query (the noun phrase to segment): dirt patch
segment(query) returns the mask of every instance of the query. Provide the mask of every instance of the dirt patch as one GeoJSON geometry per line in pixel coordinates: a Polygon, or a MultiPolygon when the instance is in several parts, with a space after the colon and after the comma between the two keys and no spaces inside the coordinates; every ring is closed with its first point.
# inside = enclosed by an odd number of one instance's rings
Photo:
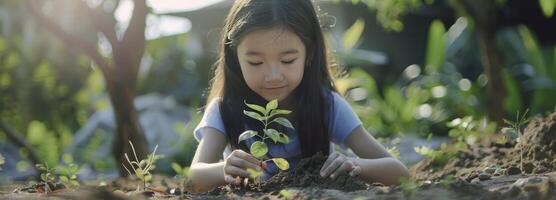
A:
{"type": "MultiPolygon", "coordinates": [[[[556,113],[554,113],[544,118],[537,118],[531,121],[525,129],[523,136],[523,157],[524,173],[543,173],[549,171],[556,171],[556,113]]],[[[514,161],[518,163],[519,156],[514,157],[514,161]]],[[[515,154],[519,155],[520,152],[516,149],[515,154]]]]}
{"type": "Polygon", "coordinates": [[[0,193],[0,198],[17,199],[41,199],[45,197],[56,199],[78,198],[83,199],[424,199],[556,199],[556,112],[546,117],[534,119],[526,126],[522,140],[522,149],[514,140],[503,144],[495,143],[494,139],[475,144],[455,153],[455,157],[442,164],[434,163],[429,159],[423,160],[410,169],[414,182],[410,181],[399,186],[389,187],[377,185],[369,185],[359,178],[343,174],[334,179],[320,177],[319,172],[327,157],[320,154],[300,161],[295,169],[277,174],[269,180],[259,184],[251,183],[246,186],[223,186],[206,193],[198,194],[189,193],[185,181],[169,177],[154,176],[147,192],[137,192],[138,186],[142,186],[141,181],[130,179],[118,179],[102,186],[97,184],[77,189],[65,189],[60,192],[47,195],[38,193],[32,193],[34,186],[29,190],[19,190],[21,193],[14,193],[12,188],[0,193]],[[523,171],[520,165],[521,148],[523,152],[523,171]],[[181,187],[187,192],[180,192],[181,187]]]}
{"type": "Polygon", "coordinates": [[[266,191],[275,190],[287,187],[315,187],[325,189],[333,189],[343,191],[363,190],[368,188],[368,184],[359,177],[355,177],[349,176],[346,172],[333,179],[321,177],[319,173],[327,157],[320,153],[312,157],[300,161],[294,170],[286,172],[281,172],[264,183],[261,187],[261,191],[266,191]]]}

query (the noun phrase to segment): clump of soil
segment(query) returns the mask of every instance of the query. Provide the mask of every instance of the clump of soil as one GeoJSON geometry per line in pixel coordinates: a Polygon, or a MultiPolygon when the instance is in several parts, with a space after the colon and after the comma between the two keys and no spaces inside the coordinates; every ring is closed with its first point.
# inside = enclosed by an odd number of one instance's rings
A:
{"type": "Polygon", "coordinates": [[[260,192],[279,191],[285,188],[296,188],[300,187],[305,188],[310,187],[322,189],[333,189],[341,191],[346,191],[365,190],[368,188],[368,184],[359,177],[353,177],[346,173],[341,174],[334,179],[328,178],[324,178],[320,176],[320,170],[328,157],[320,153],[318,153],[310,158],[302,159],[293,170],[284,171],[277,174],[268,180],[261,183],[255,183],[251,182],[245,186],[232,186],[228,188],[226,186],[220,187],[208,193],[214,195],[219,193],[221,194],[226,192],[227,189],[237,194],[241,194],[250,191],[260,192]]]}
{"type": "Polygon", "coordinates": [[[548,117],[542,118],[536,118],[530,122],[524,131],[521,145],[516,145],[516,153],[518,156],[513,157],[515,162],[519,162],[520,157],[519,154],[519,149],[522,149],[523,157],[524,173],[541,173],[549,171],[556,171],[556,113],[552,113],[548,117]]]}
{"type": "Polygon", "coordinates": [[[320,171],[327,157],[320,153],[318,153],[312,157],[301,160],[293,171],[281,172],[262,184],[261,186],[261,190],[266,191],[275,190],[287,187],[316,187],[322,189],[334,189],[342,191],[346,191],[363,190],[368,188],[368,184],[359,177],[353,177],[346,173],[341,174],[337,177],[333,179],[329,178],[324,178],[320,176],[320,171]]]}

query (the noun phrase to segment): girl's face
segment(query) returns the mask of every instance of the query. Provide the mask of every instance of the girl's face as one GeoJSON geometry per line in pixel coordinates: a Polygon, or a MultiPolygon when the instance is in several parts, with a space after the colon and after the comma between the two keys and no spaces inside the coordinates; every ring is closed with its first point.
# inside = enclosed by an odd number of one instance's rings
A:
{"type": "Polygon", "coordinates": [[[271,28],[255,30],[245,35],[237,47],[238,58],[244,78],[249,88],[261,96],[268,101],[275,99],[281,101],[287,98],[300,83],[303,77],[306,55],[306,50],[305,46],[297,35],[286,28],[276,26],[271,28]]]}

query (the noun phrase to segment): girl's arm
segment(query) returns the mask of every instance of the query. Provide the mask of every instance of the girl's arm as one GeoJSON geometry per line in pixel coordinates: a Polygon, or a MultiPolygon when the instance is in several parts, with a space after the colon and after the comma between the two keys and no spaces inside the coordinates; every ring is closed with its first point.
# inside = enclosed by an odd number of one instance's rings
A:
{"type": "Polygon", "coordinates": [[[195,156],[192,161],[189,173],[189,178],[195,192],[202,192],[207,191],[218,186],[226,184],[224,177],[224,172],[223,170],[224,162],[220,160],[223,151],[227,143],[227,139],[224,134],[213,128],[208,127],[203,129],[203,136],[196,150],[195,156]]]}
{"type": "Polygon", "coordinates": [[[330,155],[330,158],[325,162],[321,175],[333,178],[338,175],[338,173],[350,172],[350,175],[354,175],[354,167],[359,168],[357,174],[370,183],[375,182],[380,182],[386,185],[394,185],[399,184],[400,177],[409,177],[409,173],[406,167],[398,160],[392,157],[387,151],[372,135],[368,134],[366,130],[359,126],[346,138],[345,143],[360,158],[349,159],[337,153],[330,155]]]}

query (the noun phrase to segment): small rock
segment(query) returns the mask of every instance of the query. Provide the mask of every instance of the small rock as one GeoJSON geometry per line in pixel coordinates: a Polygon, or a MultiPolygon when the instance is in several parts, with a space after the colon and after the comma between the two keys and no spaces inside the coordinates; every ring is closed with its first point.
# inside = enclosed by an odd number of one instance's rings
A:
{"type": "Polygon", "coordinates": [[[488,167],[486,168],[485,168],[483,172],[489,174],[494,174],[496,172],[496,168],[488,167]]]}
{"type": "Polygon", "coordinates": [[[522,187],[532,185],[539,185],[548,184],[549,182],[549,181],[548,177],[529,177],[525,178],[521,178],[514,182],[513,185],[518,187],[522,187]]]}
{"type": "Polygon", "coordinates": [[[482,181],[486,180],[489,180],[491,177],[491,175],[487,173],[481,173],[482,174],[479,174],[478,178],[480,178],[478,179],[482,181]]]}
{"type": "Polygon", "coordinates": [[[521,172],[521,171],[518,167],[512,166],[508,168],[507,169],[506,171],[507,175],[513,175],[520,174],[521,172]]]}
{"type": "Polygon", "coordinates": [[[480,182],[479,178],[475,178],[473,179],[472,179],[470,183],[473,184],[480,184],[480,182]]]}

